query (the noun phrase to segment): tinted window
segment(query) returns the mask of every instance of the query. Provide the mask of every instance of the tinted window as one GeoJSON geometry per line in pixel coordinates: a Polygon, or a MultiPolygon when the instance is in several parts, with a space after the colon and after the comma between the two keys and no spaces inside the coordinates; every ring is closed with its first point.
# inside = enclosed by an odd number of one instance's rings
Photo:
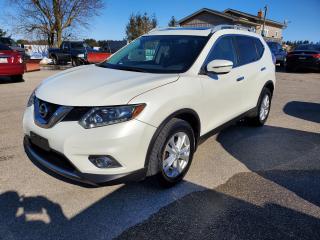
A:
{"type": "Polygon", "coordinates": [[[9,47],[3,44],[0,44],[0,50],[11,50],[9,47]]]}
{"type": "Polygon", "coordinates": [[[69,49],[69,44],[67,43],[63,43],[62,46],[63,49],[69,49]]]}
{"type": "Polygon", "coordinates": [[[236,36],[235,39],[236,44],[239,56],[239,65],[242,65],[250,63],[257,60],[258,58],[255,43],[254,38],[245,36],[236,36]]]}
{"type": "Polygon", "coordinates": [[[237,62],[236,59],[236,55],[234,49],[232,38],[233,37],[224,37],[220,39],[219,39],[217,43],[216,43],[211,51],[208,56],[207,61],[206,59],[206,64],[213,60],[219,59],[223,60],[227,60],[232,61],[235,66],[237,62]]]}
{"type": "Polygon", "coordinates": [[[131,71],[136,71],[158,73],[179,73],[184,72],[190,68],[200,53],[207,42],[208,37],[197,36],[169,35],[156,35],[152,36],[143,36],[137,39],[113,55],[105,62],[98,66],[109,68],[131,71]]]}
{"type": "Polygon", "coordinates": [[[256,38],[254,39],[255,43],[258,56],[258,58],[259,60],[262,56],[264,52],[264,46],[258,38],[256,38]]]}
{"type": "Polygon", "coordinates": [[[80,48],[84,48],[84,44],[81,42],[71,42],[71,48],[75,49],[80,48]]]}

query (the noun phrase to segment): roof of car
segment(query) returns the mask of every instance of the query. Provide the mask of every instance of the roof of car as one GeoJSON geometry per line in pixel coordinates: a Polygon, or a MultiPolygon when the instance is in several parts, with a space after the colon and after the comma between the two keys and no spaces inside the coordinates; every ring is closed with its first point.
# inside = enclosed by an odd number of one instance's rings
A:
{"type": "Polygon", "coordinates": [[[149,35],[184,35],[203,36],[208,36],[211,32],[211,28],[207,28],[191,27],[190,28],[184,27],[170,27],[166,28],[160,28],[151,30],[148,34],[149,35]]]}
{"type": "Polygon", "coordinates": [[[209,36],[210,34],[220,30],[229,30],[236,31],[237,35],[246,32],[252,32],[251,29],[236,25],[216,25],[218,26],[208,27],[177,27],[157,28],[152,30],[145,35],[180,35],[201,36],[209,36]]]}

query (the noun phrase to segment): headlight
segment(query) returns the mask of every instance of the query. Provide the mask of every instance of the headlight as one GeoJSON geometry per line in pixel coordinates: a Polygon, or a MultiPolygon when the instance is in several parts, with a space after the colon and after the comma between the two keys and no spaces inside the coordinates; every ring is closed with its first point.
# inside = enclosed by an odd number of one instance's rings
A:
{"type": "Polygon", "coordinates": [[[27,103],[27,107],[31,107],[34,103],[35,93],[35,89],[30,96],[27,103]]]}
{"type": "Polygon", "coordinates": [[[82,58],[86,57],[85,56],[84,54],[78,54],[77,57],[82,58]]]}
{"type": "Polygon", "coordinates": [[[146,104],[138,104],[136,105],[130,105],[111,107],[95,107],[88,111],[82,118],[79,122],[79,124],[83,127],[87,129],[109,125],[118,123],[130,120],[134,118],[140,114],[144,108],[146,104]]]}

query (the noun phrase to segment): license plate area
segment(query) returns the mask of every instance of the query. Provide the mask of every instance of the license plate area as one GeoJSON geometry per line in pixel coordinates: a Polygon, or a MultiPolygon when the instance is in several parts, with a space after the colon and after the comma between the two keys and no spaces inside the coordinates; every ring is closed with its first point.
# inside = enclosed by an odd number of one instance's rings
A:
{"type": "Polygon", "coordinates": [[[7,58],[1,58],[0,56],[0,63],[8,63],[8,62],[7,58]]]}
{"type": "Polygon", "coordinates": [[[33,132],[30,132],[30,139],[31,143],[40,148],[46,151],[50,151],[50,148],[49,143],[47,139],[42,137],[38,135],[33,132]]]}

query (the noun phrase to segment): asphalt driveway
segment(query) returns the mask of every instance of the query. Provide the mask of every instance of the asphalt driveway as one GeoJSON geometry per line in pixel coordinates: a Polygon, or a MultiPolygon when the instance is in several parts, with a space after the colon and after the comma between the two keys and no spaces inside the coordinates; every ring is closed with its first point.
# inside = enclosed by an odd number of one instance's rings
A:
{"type": "Polygon", "coordinates": [[[41,80],[55,73],[57,71],[43,71],[24,74],[25,82],[13,83],[6,79],[0,86],[0,239],[66,239],[67,237],[77,239],[109,239],[117,237],[121,239],[287,239],[320,239],[320,73],[277,73],[277,87],[274,96],[271,114],[266,126],[262,128],[253,128],[240,123],[227,129],[205,141],[198,149],[190,170],[184,182],[171,189],[161,189],[154,187],[151,179],[140,183],[134,183],[98,188],[86,188],[68,183],[55,178],[41,171],[28,160],[22,148],[22,115],[29,95],[41,80]]]}

